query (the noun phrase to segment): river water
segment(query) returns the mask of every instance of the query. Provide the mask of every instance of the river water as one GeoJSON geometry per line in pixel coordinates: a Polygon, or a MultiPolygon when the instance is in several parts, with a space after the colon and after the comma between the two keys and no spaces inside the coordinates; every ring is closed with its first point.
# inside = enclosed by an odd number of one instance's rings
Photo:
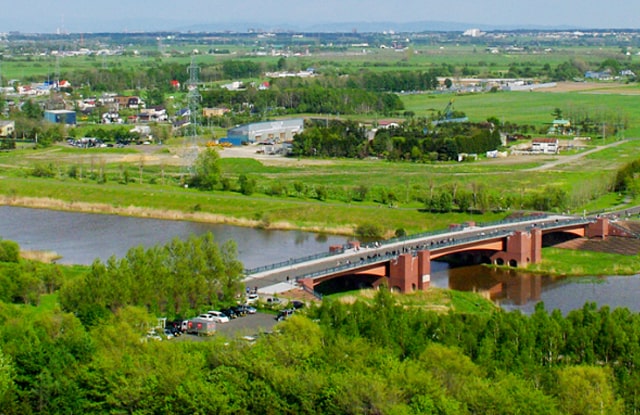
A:
{"type": "MultiPolygon", "coordinates": [[[[347,241],[346,237],[320,235],[306,232],[292,231],[270,231],[224,225],[136,218],[112,215],[87,214],[14,207],[0,206],[0,238],[18,242],[23,250],[54,251],[63,257],[57,262],[65,264],[91,264],[96,258],[105,262],[110,256],[123,257],[130,248],[141,245],[147,248],[157,245],[163,245],[175,238],[185,239],[192,235],[201,235],[210,231],[219,244],[231,239],[237,242],[239,258],[247,269],[328,251],[330,246],[343,244],[347,241]]],[[[532,313],[538,301],[544,301],[547,310],[559,309],[564,313],[583,306],[585,302],[596,302],[599,306],[626,307],[634,311],[640,311],[640,275],[620,277],[553,278],[477,266],[450,268],[447,264],[433,261],[432,265],[431,286],[484,293],[507,310],[520,310],[525,313],[532,313]]]]}
{"type": "Polygon", "coordinates": [[[347,237],[321,235],[307,232],[262,230],[234,226],[191,222],[136,218],[123,216],[78,213],[4,206],[0,206],[0,238],[17,242],[23,250],[53,251],[62,256],[58,263],[65,264],[91,264],[96,258],[105,262],[110,256],[123,257],[130,248],[142,245],[146,248],[158,245],[165,245],[174,238],[186,239],[192,235],[202,235],[211,231],[215,240],[220,244],[233,239],[238,247],[238,256],[247,269],[270,264],[297,257],[301,257],[327,251],[330,245],[340,245],[347,242],[347,237]]]}

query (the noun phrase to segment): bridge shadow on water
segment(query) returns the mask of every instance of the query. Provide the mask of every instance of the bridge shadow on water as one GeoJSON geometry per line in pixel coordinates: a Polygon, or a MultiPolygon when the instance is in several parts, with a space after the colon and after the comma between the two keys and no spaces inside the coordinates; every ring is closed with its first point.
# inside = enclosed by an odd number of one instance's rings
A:
{"type": "MultiPolygon", "coordinates": [[[[530,302],[540,301],[542,292],[545,286],[552,285],[563,279],[526,273],[508,269],[483,266],[490,263],[491,251],[472,251],[448,255],[432,262],[431,287],[444,288],[462,291],[476,292],[497,303],[513,304],[519,306],[525,305],[530,302]]],[[[381,277],[375,275],[351,274],[328,280],[318,285],[315,290],[324,295],[328,295],[364,289],[370,289],[376,286],[381,277]]]]}
{"type": "Polygon", "coordinates": [[[316,286],[315,290],[323,295],[328,295],[351,291],[365,289],[370,289],[374,287],[374,283],[380,279],[380,276],[368,275],[362,275],[364,274],[357,275],[351,274],[353,275],[347,275],[340,278],[335,278],[324,282],[316,286]]]}

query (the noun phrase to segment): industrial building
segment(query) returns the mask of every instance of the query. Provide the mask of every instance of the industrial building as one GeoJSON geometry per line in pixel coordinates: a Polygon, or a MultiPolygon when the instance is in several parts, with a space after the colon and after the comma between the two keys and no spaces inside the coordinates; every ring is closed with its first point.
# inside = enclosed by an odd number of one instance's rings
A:
{"type": "Polygon", "coordinates": [[[221,139],[220,142],[227,142],[237,146],[249,144],[260,143],[277,144],[292,140],[295,135],[303,131],[304,120],[300,118],[294,119],[271,121],[261,122],[241,125],[227,130],[227,137],[221,139]]]}
{"type": "Polygon", "coordinates": [[[66,110],[47,110],[44,114],[45,120],[50,121],[48,122],[70,125],[76,125],[76,114],[74,111],[66,110]]]}

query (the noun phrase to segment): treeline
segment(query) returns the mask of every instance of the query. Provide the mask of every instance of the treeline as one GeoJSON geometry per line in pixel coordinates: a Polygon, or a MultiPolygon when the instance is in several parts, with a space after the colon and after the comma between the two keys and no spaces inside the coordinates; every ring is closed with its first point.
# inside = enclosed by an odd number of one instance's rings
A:
{"type": "Polygon", "coordinates": [[[378,129],[373,140],[369,140],[365,129],[356,122],[333,120],[329,121],[319,120],[294,137],[292,152],[294,156],[363,158],[373,156],[393,161],[402,160],[421,162],[457,160],[460,153],[479,154],[498,149],[501,145],[499,132],[489,123],[483,124],[461,123],[442,123],[437,126],[427,119],[421,119],[399,127],[378,129]]]}
{"type": "Polygon", "coordinates": [[[223,88],[216,88],[202,91],[202,105],[206,107],[224,106],[237,111],[249,111],[260,113],[280,110],[290,114],[305,113],[328,114],[368,114],[373,113],[390,114],[403,109],[403,104],[397,95],[389,93],[373,92],[361,89],[346,87],[328,87],[317,81],[311,81],[298,84],[292,84],[281,87],[275,86],[268,90],[260,90],[254,86],[249,86],[245,89],[238,91],[230,91],[223,88]]]}
{"type": "Polygon", "coordinates": [[[277,330],[252,343],[220,336],[204,342],[176,341],[140,342],[154,318],[143,309],[126,305],[102,316],[97,325],[85,326],[73,313],[54,308],[46,311],[0,303],[0,411],[6,414],[108,413],[329,414],[437,414],[449,415],[482,414],[633,414],[639,410],[640,374],[640,316],[625,309],[598,308],[592,303],[563,317],[557,310],[549,314],[540,306],[532,316],[497,310],[490,314],[445,314],[397,304],[391,294],[383,289],[371,300],[345,304],[329,300],[309,311],[308,317],[298,315],[279,325],[277,330]]]}
{"type": "Polygon", "coordinates": [[[237,249],[234,241],[228,241],[220,247],[214,240],[211,233],[199,237],[192,236],[186,242],[176,238],[164,247],[153,247],[146,250],[142,247],[131,248],[122,259],[109,258],[106,264],[96,259],[87,274],[76,280],[65,285],[60,294],[60,302],[64,309],[72,311],[84,322],[89,324],[109,312],[114,313],[126,306],[139,306],[156,315],[185,317],[202,312],[208,307],[233,302],[237,293],[242,289],[243,266],[237,259],[237,249]]]}

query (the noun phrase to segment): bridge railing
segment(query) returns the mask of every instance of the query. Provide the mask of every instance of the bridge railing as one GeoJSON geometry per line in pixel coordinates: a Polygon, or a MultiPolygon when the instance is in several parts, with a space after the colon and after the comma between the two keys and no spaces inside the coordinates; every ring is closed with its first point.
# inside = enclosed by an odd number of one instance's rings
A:
{"type": "MultiPolygon", "coordinates": [[[[296,265],[302,263],[319,259],[323,259],[342,254],[349,248],[349,244],[344,244],[340,250],[325,252],[320,253],[298,258],[292,258],[288,260],[244,270],[244,275],[250,275],[272,270],[296,265]]],[[[463,225],[459,225],[453,228],[426,232],[404,236],[376,242],[366,245],[379,247],[406,242],[407,241],[432,237],[466,229],[469,226],[463,225]]],[[[542,215],[529,216],[482,223],[476,226],[480,228],[485,228],[495,226],[506,225],[534,220],[538,219],[543,220],[549,216],[543,213],[542,215]]]]}
{"type": "Polygon", "coordinates": [[[552,228],[560,226],[567,226],[577,224],[584,224],[592,222],[589,218],[573,218],[571,219],[558,219],[554,222],[550,222],[537,224],[528,225],[527,229],[531,229],[536,228],[545,229],[552,228]]]}
{"type": "MultiPolygon", "coordinates": [[[[462,224],[454,227],[442,230],[431,231],[399,237],[377,242],[381,245],[386,245],[400,243],[404,242],[408,240],[422,239],[466,229],[470,226],[462,224]]],[[[495,227],[493,226],[507,225],[535,220],[543,220],[549,217],[547,214],[542,214],[538,215],[526,216],[523,217],[507,219],[476,224],[476,227],[480,228],[495,227]]]]}
{"type": "Polygon", "coordinates": [[[295,265],[301,263],[310,261],[318,259],[321,259],[344,253],[349,246],[348,244],[343,244],[341,249],[333,251],[323,252],[302,257],[296,258],[292,258],[288,260],[266,265],[244,270],[245,275],[249,275],[271,270],[295,265]]]}
{"type": "MultiPolygon", "coordinates": [[[[401,249],[398,249],[381,253],[377,253],[372,256],[361,257],[360,261],[353,261],[345,262],[329,268],[300,275],[297,279],[311,278],[311,279],[341,272],[395,259],[401,254],[410,252],[415,255],[417,251],[422,249],[410,249],[406,252],[401,249]]],[[[490,232],[484,233],[464,238],[450,238],[430,244],[425,244],[423,249],[427,249],[433,251],[459,245],[490,239],[502,237],[513,233],[513,230],[498,230],[490,232]]]]}

